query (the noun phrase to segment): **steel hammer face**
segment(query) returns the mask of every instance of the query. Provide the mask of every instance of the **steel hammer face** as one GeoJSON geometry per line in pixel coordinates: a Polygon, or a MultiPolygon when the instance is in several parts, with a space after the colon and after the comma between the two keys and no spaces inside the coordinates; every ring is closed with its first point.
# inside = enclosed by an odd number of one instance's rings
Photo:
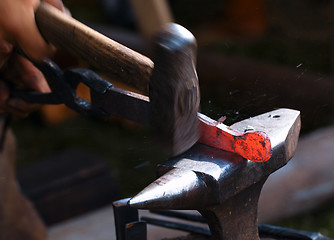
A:
{"type": "Polygon", "coordinates": [[[199,109],[200,97],[198,80],[195,68],[196,48],[196,41],[193,35],[182,26],[175,24],[168,24],[158,33],[154,48],[155,57],[154,60],[154,67],[150,81],[150,89],[149,93],[151,108],[151,124],[157,133],[175,156],[187,150],[196,143],[199,138],[200,133],[197,113],[199,109]]]}

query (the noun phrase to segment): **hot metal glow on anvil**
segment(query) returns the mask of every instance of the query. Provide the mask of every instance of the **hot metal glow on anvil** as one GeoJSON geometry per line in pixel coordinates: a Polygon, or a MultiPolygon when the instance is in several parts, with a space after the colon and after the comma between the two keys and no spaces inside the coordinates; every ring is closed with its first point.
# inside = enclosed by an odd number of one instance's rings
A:
{"type": "Polygon", "coordinates": [[[250,127],[257,131],[265,132],[270,139],[272,156],[267,162],[260,163],[249,161],[234,153],[224,151],[198,143],[188,151],[180,156],[169,159],[157,167],[159,178],[130,200],[128,204],[133,207],[141,209],[196,209],[207,219],[212,235],[212,239],[255,239],[259,239],[257,221],[257,208],[259,195],[263,185],[269,175],[287,163],[292,157],[296,149],[300,128],[300,112],[288,109],[280,109],[233,124],[230,128],[243,132],[250,127]]]}

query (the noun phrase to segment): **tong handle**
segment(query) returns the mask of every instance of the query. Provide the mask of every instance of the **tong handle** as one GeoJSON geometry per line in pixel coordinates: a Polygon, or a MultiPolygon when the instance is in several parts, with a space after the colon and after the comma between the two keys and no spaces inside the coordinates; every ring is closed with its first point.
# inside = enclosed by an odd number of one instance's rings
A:
{"type": "Polygon", "coordinates": [[[42,1],[35,13],[36,22],[43,37],[49,42],[60,48],[65,50],[78,57],[86,61],[93,66],[105,72],[131,86],[141,91],[145,94],[148,94],[150,76],[153,68],[153,63],[149,58],[138,53],[116,42],[92,29],[71,17],[63,13],[54,7],[42,1]]]}

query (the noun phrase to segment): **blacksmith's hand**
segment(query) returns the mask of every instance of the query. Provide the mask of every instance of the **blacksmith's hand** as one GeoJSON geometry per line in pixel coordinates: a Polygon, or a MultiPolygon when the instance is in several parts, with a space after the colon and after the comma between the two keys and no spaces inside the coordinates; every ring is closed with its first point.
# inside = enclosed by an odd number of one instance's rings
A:
{"type": "MultiPolygon", "coordinates": [[[[41,0],[0,0],[0,113],[12,114],[23,118],[33,111],[37,110],[41,106],[38,104],[30,104],[20,99],[10,97],[10,89],[21,90],[27,90],[43,92],[50,92],[49,87],[43,75],[30,61],[23,57],[13,50],[16,47],[20,48],[29,58],[35,61],[42,61],[44,58],[49,57],[54,53],[55,49],[52,45],[48,44],[43,38],[39,32],[35,20],[35,12],[41,0]]],[[[56,7],[62,11],[67,12],[61,0],[43,0],[56,7]]]]}

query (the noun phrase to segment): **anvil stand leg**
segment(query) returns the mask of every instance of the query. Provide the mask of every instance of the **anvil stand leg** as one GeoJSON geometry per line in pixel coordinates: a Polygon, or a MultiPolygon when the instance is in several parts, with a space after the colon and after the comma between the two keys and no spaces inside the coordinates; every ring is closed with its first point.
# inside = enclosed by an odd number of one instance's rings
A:
{"type": "Polygon", "coordinates": [[[257,211],[258,209],[258,201],[262,187],[266,179],[264,179],[241,192],[237,195],[227,200],[221,204],[210,207],[199,211],[208,222],[212,235],[211,240],[259,240],[257,211]]]}

